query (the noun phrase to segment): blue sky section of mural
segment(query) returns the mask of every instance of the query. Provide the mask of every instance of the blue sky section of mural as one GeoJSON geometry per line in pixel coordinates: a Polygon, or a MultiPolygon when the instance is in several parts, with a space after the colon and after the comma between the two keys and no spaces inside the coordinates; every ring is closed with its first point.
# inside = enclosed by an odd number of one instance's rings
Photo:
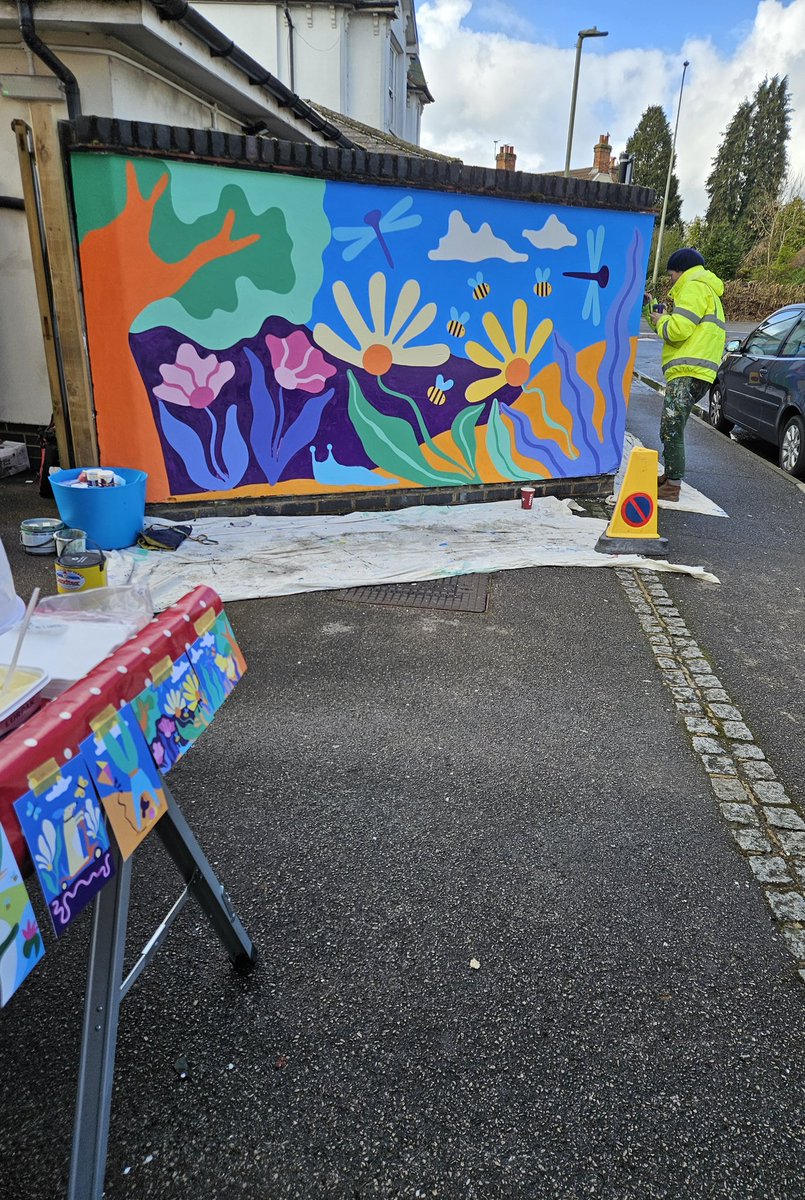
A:
{"type": "MultiPolygon", "coordinates": [[[[131,347],[149,393],[173,495],[279,485],[314,480],[329,490],[405,486],[454,486],[500,479],[560,478],[612,472],[619,464],[625,423],[624,375],[638,330],[652,215],[535,204],[513,200],[295,178],[173,162],[169,198],[176,218],[190,226],[220,203],[221,188],[237,183],[251,212],[281,215],[290,251],[265,244],[265,253],[290,255],[288,284],[273,290],[236,275],[232,292],[212,298],[203,312],[184,302],[182,292],[146,307],[132,326],[131,347]]],[[[236,272],[238,254],[225,261],[236,272]]]]}

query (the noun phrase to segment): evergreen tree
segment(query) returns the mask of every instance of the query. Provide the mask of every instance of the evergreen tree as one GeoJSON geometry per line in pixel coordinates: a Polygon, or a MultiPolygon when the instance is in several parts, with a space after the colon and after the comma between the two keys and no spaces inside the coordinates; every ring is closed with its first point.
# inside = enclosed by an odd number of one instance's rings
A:
{"type": "MultiPolygon", "coordinates": [[[[634,156],[633,183],[655,189],[660,204],[664,196],[669,162],[672,150],[672,136],[670,125],[660,105],[653,105],[646,109],[633,133],[626,143],[626,153],[634,156]]],[[[681,225],[681,198],[679,192],[679,183],[676,171],[672,168],[666,223],[668,227],[681,225]]],[[[674,156],[674,169],[677,164],[674,156]]]]}
{"type": "Polygon", "coordinates": [[[745,245],[740,233],[732,223],[720,222],[710,228],[704,245],[701,249],[707,268],[726,281],[735,278],[745,254],[745,245]]]}
{"type": "Polygon", "coordinates": [[[766,79],[758,86],[753,98],[751,128],[745,151],[744,180],[738,217],[739,223],[743,225],[752,219],[753,213],[767,196],[777,201],[786,174],[787,166],[787,144],[790,133],[790,102],[787,77],[766,79]]]}
{"type": "Polygon", "coordinates": [[[751,132],[752,118],[752,104],[745,99],[739,106],[726,131],[712,164],[712,170],[706,182],[706,189],[709,199],[706,220],[708,226],[712,228],[722,223],[735,225],[742,209],[742,200],[745,185],[747,150],[751,132]]]}
{"type": "Polygon", "coordinates": [[[787,145],[790,129],[790,101],[787,78],[776,76],[759,84],[751,101],[742,101],[725,132],[706,183],[709,200],[706,219],[711,230],[722,224],[731,226],[740,232],[745,241],[751,240],[751,225],[754,212],[769,198],[777,200],[787,168],[787,145]]]}

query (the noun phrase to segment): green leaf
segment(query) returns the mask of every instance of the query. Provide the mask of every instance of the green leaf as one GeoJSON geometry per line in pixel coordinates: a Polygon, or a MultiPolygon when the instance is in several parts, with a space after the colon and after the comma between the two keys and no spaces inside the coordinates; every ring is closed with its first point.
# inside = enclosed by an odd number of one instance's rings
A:
{"type": "Polygon", "coordinates": [[[490,415],[487,425],[486,445],[490,458],[499,474],[505,478],[516,480],[527,480],[533,478],[533,474],[525,474],[521,468],[515,462],[512,455],[512,444],[510,428],[504,423],[499,411],[499,403],[496,398],[492,404],[490,415]]]}
{"type": "Polygon", "coordinates": [[[365,451],[372,462],[390,473],[423,485],[445,484],[454,485],[464,477],[454,473],[442,472],[432,467],[425,458],[411,426],[407,421],[379,413],[365,397],[352,371],[348,371],[349,389],[348,409],[350,418],[365,451]]]}
{"type": "Polygon", "coordinates": [[[474,433],[483,405],[475,404],[461,411],[452,424],[451,431],[455,444],[462,452],[475,480],[481,482],[476,463],[477,444],[475,438],[474,433]]]}

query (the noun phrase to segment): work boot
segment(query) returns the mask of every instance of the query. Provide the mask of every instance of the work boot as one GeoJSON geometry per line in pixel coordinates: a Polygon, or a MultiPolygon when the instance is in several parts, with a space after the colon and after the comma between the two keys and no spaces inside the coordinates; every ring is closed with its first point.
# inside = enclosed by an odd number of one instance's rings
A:
{"type": "Polygon", "coordinates": [[[681,485],[681,480],[666,479],[658,488],[658,499],[666,500],[672,502],[678,502],[680,497],[681,485]]]}

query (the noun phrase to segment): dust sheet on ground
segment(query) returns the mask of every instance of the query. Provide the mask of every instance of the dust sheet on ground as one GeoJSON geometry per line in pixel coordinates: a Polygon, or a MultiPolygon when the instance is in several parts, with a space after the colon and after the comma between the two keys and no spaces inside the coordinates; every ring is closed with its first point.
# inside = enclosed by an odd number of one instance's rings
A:
{"type": "Polygon", "coordinates": [[[531,510],[522,509],[519,501],[451,506],[421,506],[383,513],[358,512],[342,516],[206,518],[193,522],[193,536],[201,534],[218,544],[187,540],[176,552],[150,552],[139,548],[108,553],[109,584],[147,583],[159,612],[198,584],[209,584],[227,601],[395,582],[412,582],[444,576],[539,566],[611,567],[628,565],[683,573],[715,583],[718,579],[700,567],[646,559],[637,554],[612,556],[595,553],[595,545],[608,522],[574,513],[571,502],[550,497],[536,500],[531,510]]]}

